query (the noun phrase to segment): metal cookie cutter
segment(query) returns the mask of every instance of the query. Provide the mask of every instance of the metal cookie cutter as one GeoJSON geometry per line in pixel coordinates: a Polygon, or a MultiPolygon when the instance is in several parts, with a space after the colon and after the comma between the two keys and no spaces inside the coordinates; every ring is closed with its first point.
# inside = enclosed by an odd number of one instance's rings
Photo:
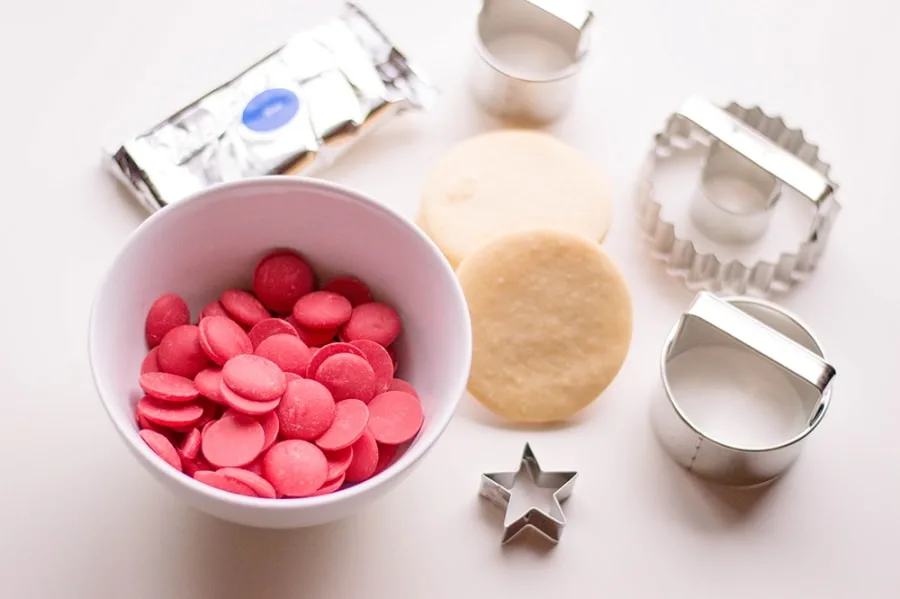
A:
{"type": "Polygon", "coordinates": [[[553,543],[559,543],[566,519],[561,506],[571,495],[577,475],[577,472],[547,472],[542,470],[529,444],[525,444],[518,472],[484,473],[481,480],[480,495],[501,509],[505,510],[504,529],[501,543],[506,544],[528,527],[533,528],[553,543]],[[541,510],[538,506],[530,505],[520,512],[510,513],[510,503],[516,487],[516,479],[526,474],[535,486],[554,490],[550,512],[541,510]]]}
{"type": "Polygon", "coordinates": [[[560,117],[571,105],[576,85],[577,74],[589,49],[593,13],[578,0],[483,0],[477,19],[475,44],[477,55],[470,76],[471,89],[478,102],[488,111],[500,117],[538,124],[548,123],[560,117]]]}
{"type": "Polygon", "coordinates": [[[830,403],[835,368],[824,359],[821,347],[807,327],[781,307],[761,299],[746,297],[720,298],[707,292],[700,292],[672,330],[664,345],[661,358],[661,378],[664,391],[654,403],[651,412],[654,429],[662,445],[676,462],[700,478],[732,486],[754,486],[774,479],[789,467],[799,455],[802,443],[821,422],[830,403]],[[762,447],[743,447],[702,431],[683,409],[670,384],[668,367],[674,359],[688,351],[703,346],[729,347],[761,357],[776,367],[796,391],[809,415],[804,428],[785,442],[762,447]]]}
{"type": "Polygon", "coordinates": [[[789,291],[815,269],[819,262],[840,209],[836,196],[837,185],[828,178],[830,166],[819,159],[817,146],[807,142],[801,129],[790,129],[782,119],[767,115],[758,107],[746,108],[732,102],[724,110],[699,98],[691,98],[678,113],[670,116],[664,130],[657,134],[642,174],[637,196],[639,222],[654,255],[665,263],[669,272],[683,279],[689,289],[752,295],[765,297],[789,291]],[[782,253],[772,262],[761,260],[749,265],[735,259],[724,259],[714,253],[702,253],[691,239],[678,238],[673,223],[663,217],[663,207],[655,196],[653,176],[663,161],[698,147],[707,148],[699,185],[692,199],[690,216],[697,229],[708,238],[718,241],[746,243],[756,240],[766,231],[774,209],[782,196],[783,186],[788,186],[813,205],[814,213],[807,233],[794,250],[782,253]],[[741,182],[752,191],[739,201],[723,198],[712,192],[713,185],[725,178],[741,182]]]}

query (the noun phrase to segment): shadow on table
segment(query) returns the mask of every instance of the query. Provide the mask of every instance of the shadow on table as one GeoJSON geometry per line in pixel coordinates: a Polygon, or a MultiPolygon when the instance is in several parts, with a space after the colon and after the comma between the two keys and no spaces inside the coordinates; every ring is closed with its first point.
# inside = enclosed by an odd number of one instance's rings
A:
{"type": "Polygon", "coordinates": [[[332,577],[341,574],[343,568],[335,568],[335,563],[342,563],[355,552],[347,550],[356,546],[359,533],[351,520],[304,529],[283,531],[258,529],[231,524],[204,515],[192,514],[195,519],[189,541],[197,549],[190,558],[194,566],[191,578],[184,586],[193,588],[192,596],[198,599],[246,599],[250,597],[269,597],[273,599],[292,597],[326,597],[335,583],[332,577]]]}
{"type": "Polygon", "coordinates": [[[725,529],[742,526],[754,520],[758,513],[762,512],[778,493],[780,478],[759,486],[744,488],[723,486],[702,480],[692,475],[685,470],[670,462],[653,471],[659,473],[659,500],[668,503],[681,519],[700,528],[711,529],[725,529]]]}
{"type": "Polygon", "coordinates": [[[491,428],[515,431],[543,431],[562,430],[578,426],[591,419],[595,418],[597,411],[603,409],[602,402],[596,402],[567,420],[541,424],[519,423],[506,420],[494,414],[484,407],[467,392],[462,399],[457,411],[457,415],[479,425],[491,428]]]}

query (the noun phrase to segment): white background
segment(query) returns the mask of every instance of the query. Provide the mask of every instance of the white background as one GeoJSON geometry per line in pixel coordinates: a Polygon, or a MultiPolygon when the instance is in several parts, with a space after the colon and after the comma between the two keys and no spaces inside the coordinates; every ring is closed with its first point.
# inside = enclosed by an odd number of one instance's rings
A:
{"type": "MultiPolygon", "coordinates": [[[[216,521],[178,504],[131,459],[102,411],[91,383],[86,354],[87,311],[98,279],[119,246],[144,216],[99,167],[100,147],[121,141],[207,90],[302,28],[335,14],[339,3],[290,0],[89,0],[3,3],[0,13],[2,254],[4,287],[0,296],[0,456],[0,598],[161,598],[502,597],[879,598],[900,597],[900,397],[897,389],[900,288],[896,283],[898,137],[900,126],[898,4],[889,0],[683,0],[635,0],[598,3],[596,41],[575,108],[553,131],[604,169],[615,193],[616,217],[607,245],[633,288],[636,321],[633,348],[618,380],[576,423],[549,431],[525,431],[495,426],[467,399],[449,430],[416,472],[392,494],[351,520],[316,529],[287,532],[252,531],[216,521]],[[792,472],[756,500],[710,490],[674,467],[654,443],[647,421],[647,399],[657,384],[657,355],[664,337],[692,296],[647,259],[635,237],[629,194],[650,136],[685,98],[697,92],[717,101],[755,102],[803,127],[833,165],[845,207],[818,275],[784,302],[814,328],[839,371],[834,405],[792,472]],[[476,499],[480,471],[514,468],[524,440],[530,440],[544,467],[580,470],[561,545],[549,552],[526,543],[500,550],[498,515],[476,499]]],[[[363,5],[445,92],[432,113],[400,119],[370,138],[323,176],[361,189],[412,216],[427,168],[455,141],[497,125],[473,107],[463,87],[473,7],[462,1],[370,0],[363,5]]]]}

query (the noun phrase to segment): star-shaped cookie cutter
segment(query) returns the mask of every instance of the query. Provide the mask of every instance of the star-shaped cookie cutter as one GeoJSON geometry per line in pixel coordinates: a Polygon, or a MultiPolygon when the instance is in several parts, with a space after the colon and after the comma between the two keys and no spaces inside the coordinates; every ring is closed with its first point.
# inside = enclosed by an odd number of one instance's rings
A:
{"type": "Polygon", "coordinates": [[[504,529],[501,544],[506,544],[527,528],[532,528],[554,543],[559,543],[566,519],[561,506],[571,495],[577,475],[575,471],[561,472],[546,472],[542,470],[529,444],[526,442],[517,472],[482,473],[480,495],[499,508],[505,510],[504,529]],[[555,489],[549,511],[545,511],[534,505],[530,505],[520,513],[510,513],[510,502],[516,486],[516,478],[526,473],[537,488],[555,489]]]}

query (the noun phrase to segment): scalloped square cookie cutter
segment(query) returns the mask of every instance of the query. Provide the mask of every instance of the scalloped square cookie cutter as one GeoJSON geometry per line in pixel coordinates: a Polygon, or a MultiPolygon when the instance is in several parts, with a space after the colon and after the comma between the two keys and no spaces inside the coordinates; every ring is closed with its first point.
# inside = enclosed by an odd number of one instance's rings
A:
{"type": "Polygon", "coordinates": [[[642,172],[636,198],[639,224],[653,255],[665,264],[667,272],[683,280],[688,289],[765,297],[789,292],[815,270],[819,263],[841,206],[837,200],[837,185],[827,176],[831,167],[820,159],[818,147],[807,141],[802,130],[789,128],[781,118],[768,115],[758,107],[747,108],[733,102],[723,109],[701,98],[692,97],[680,110],[669,117],[664,129],[656,135],[642,172]],[[766,232],[775,206],[781,198],[783,186],[788,186],[814,205],[814,213],[805,237],[798,242],[796,250],[782,253],[775,261],[760,260],[750,264],[698,250],[694,240],[676,236],[675,225],[663,217],[663,206],[657,198],[654,187],[654,174],[665,159],[694,149],[699,146],[706,148],[700,180],[690,203],[690,216],[697,230],[710,239],[734,243],[752,242],[766,232]],[[738,180],[755,192],[750,199],[726,203],[710,191],[710,182],[722,176],[738,180]]]}

